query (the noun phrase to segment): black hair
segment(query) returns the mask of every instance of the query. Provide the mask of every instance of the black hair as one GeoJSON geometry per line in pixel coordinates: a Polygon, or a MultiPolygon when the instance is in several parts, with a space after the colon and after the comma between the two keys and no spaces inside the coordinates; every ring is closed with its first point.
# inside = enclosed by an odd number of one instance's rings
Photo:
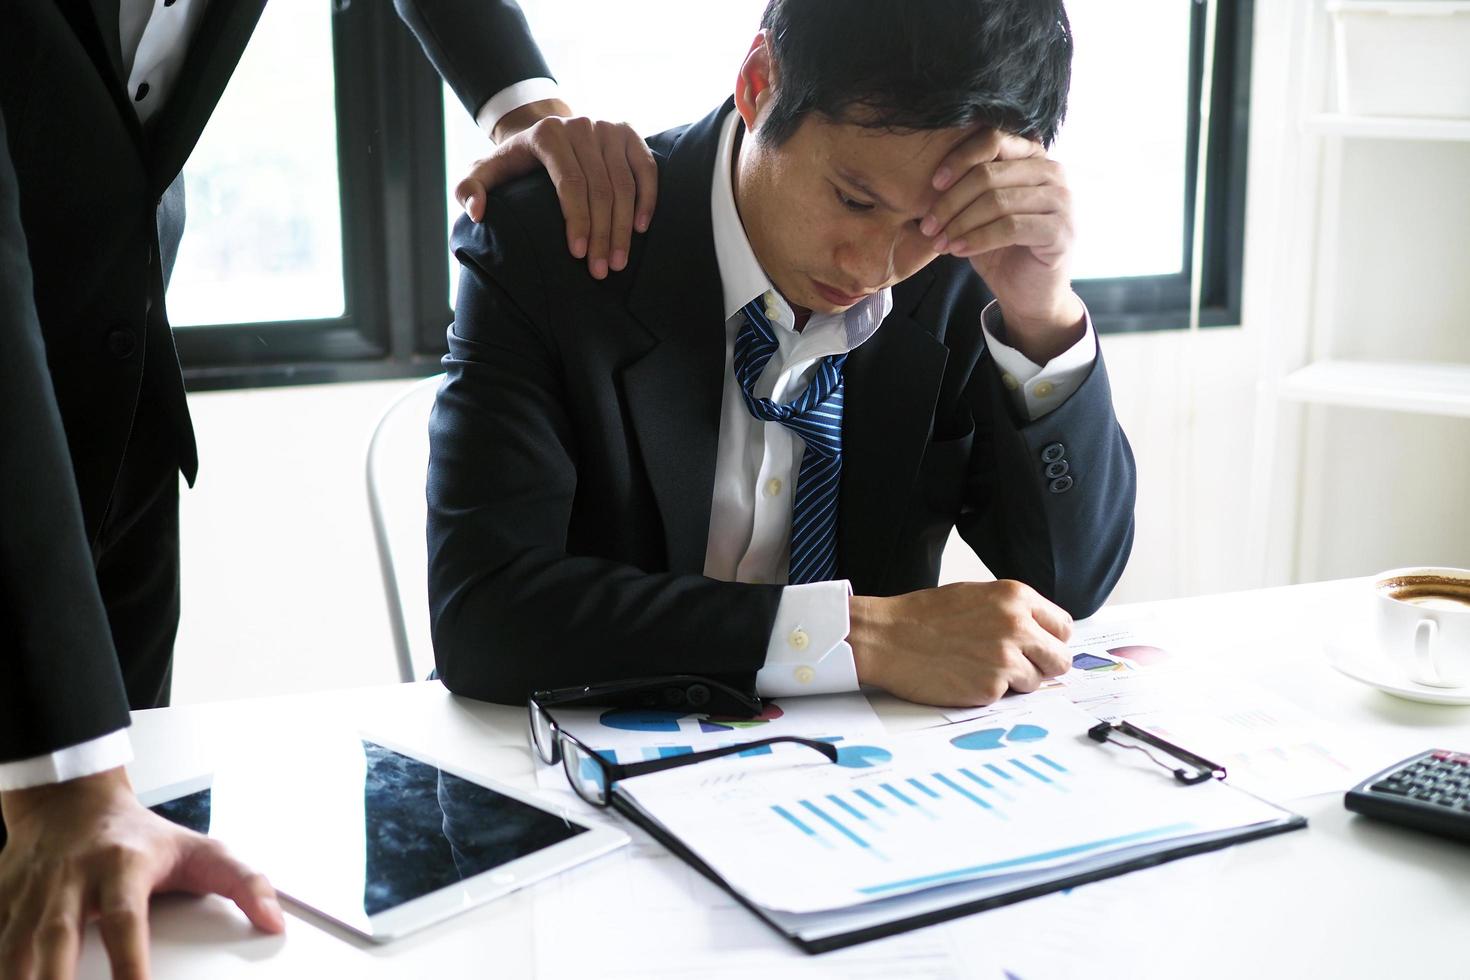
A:
{"type": "Polygon", "coordinates": [[[775,68],[774,101],[759,135],[775,146],[791,138],[806,114],[816,112],[831,120],[899,131],[931,130],[981,124],[1037,140],[1050,147],[1065,115],[1073,49],[1071,31],[1061,0],[769,0],[760,24],[769,34],[775,68]]]}

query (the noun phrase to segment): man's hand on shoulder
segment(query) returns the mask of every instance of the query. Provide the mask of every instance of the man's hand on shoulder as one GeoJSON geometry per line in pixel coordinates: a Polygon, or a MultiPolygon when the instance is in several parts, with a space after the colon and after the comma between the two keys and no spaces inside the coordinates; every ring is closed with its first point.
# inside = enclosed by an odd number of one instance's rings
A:
{"type": "Polygon", "coordinates": [[[1045,678],[1061,675],[1071,664],[1065,641],[1071,636],[1072,619],[1066,612],[1021,582],[1004,580],[991,583],[957,583],[887,598],[855,596],[850,599],[850,640],[859,680],[910,701],[942,706],[974,706],[992,703],[1009,691],[1034,692],[1045,678]]]}
{"type": "Polygon", "coordinates": [[[958,144],[936,170],[932,186],[941,193],[919,228],[933,239],[934,251],[967,258],[999,301],[1008,343],[1036,363],[1043,365],[1075,344],[1085,334],[1085,311],[1070,282],[1071,255],[1075,234],[1071,197],[1062,166],[1048,158],[1044,147],[1035,141],[987,128],[958,144]]]}
{"type": "Polygon", "coordinates": [[[115,979],[147,977],[149,896],[156,892],[215,893],[232,899],[258,929],[275,934],[284,930],[283,917],[271,885],[231,856],[218,842],[177,826],[145,809],[138,801],[122,768],[61,783],[0,794],[9,841],[0,853],[0,977],[73,977],[85,923],[97,919],[115,979]]]}
{"type": "Polygon", "coordinates": [[[475,163],[471,171],[455,188],[455,197],[474,222],[484,219],[488,190],[544,166],[554,182],[565,220],[568,248],[574,257],[587,260],[590,273],[599,280],[626,267],[633,231],[647,231],[657,198],[657,167],[649,147],[629,125],[572,116],[569,108],[557,99],[513,110],[495,127],[496,147],[489,155],[475,163]]]}

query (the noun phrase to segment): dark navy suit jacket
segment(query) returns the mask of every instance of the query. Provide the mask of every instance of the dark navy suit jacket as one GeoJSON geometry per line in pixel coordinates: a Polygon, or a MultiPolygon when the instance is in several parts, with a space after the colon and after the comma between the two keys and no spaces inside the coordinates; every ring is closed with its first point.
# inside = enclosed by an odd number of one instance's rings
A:
{"type": "MultiPolygon", "coordinates": [[[[545,177],[527,178],[494,194],[483,226],[460,220],[452,241],[463,268],[443,386],[432,418],[429,486],[430,603],[438,673],[455,693],[504,702],[522,702],[531,690],[616,678],[683,672],[710,674],[750,688],[763,661],[782,588],[704,578],[726,353],[721,285],[713,246],[710,200],[719,125],[729,103],[701,122],[650,139],[660,165],[659,207],[649,233],[636,239],[626,270],[599,283],[567,251],[557,197],[545,177]]],[[[1102,360],[1064,405],[1034,423],[1017,418],[984,344],[980,313],[991,296],[966,260],[941,258],[893,289],[894,308],[874,336],[850,355],[845,365],[844,455],[839,512],[839,570],[858,594],[891,595],[935,586],[945,541],[955,526],[997,577],[1020,579],[1080,617],[1100,606],[1123,571],[1133,536],[1134,470],[1130,449],[1115,417],[1102,360]],[[1065,459],[1068,481],[1047,477],[1044,455],[1065,459]]]]}

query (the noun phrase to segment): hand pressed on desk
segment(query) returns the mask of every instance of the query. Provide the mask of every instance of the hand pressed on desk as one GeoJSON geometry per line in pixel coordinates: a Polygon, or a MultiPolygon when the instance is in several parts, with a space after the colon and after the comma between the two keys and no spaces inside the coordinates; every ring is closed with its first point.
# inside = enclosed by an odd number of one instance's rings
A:
{"type": "Polygon", "coordinates": [[[849,636],[859,680],[911,701],[942,706],[972,706],[992,703],[1009,691],[1028,692],[1036,690],[1044,679],[1065,673],[1071,662],[1066,643],[1072,632],[1072,616],[1022,582],[1004,580],[991,583],[956,583],[888,598],[855,596],[849,600],[851,623],[849,636]]]}
{"type": "Polygon", "coordinates": [[[97,920],[116,980],[149,976],[148,929],[149,898],[155,891],[221,895],[234,901],[257,928],[273,934],[284,930],[283,916],[270,883],[234,858],[218,842],[175,825],[144,808],[134,794],[125,771],[119,768],[65,782],[0,794],[9,841],[0,853],[0,975],[10,980],[74,977],[82,933],[88,921],[97,920]]]}

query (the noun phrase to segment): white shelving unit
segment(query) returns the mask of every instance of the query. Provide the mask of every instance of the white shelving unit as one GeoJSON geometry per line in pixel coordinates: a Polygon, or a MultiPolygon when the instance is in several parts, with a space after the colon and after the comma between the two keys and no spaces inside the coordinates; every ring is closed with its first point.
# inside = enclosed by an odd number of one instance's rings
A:
{"type": "MultiPolygon", "coordinates": [[[[1311,557],[1318,543],[1313,528],[1289,519],[1285,525],[1296,541],[1284,561],[1280,547],[1267,541],[1273,508],[1286,496],[1300,513],[1302,497],[1321,489],[1305,486],[1322,461],[1324,425],[1320,411],[1288,413],[1291,405],[1346,407],[1470,419],[1470,363],[1337,359],[1337,245],[1344,220],[1342,178],[1344,144],[1354,140],[1400,141],[1408,154],[1415,143],[1452,141],[1470,144],[1470,119],[1422,118],[1360,115],[1321,111],[1326,98],[1326,67],[1312,56],[1330,48],[1324,41],[1328,26],[1322,0],[1303,0],[1309,4],[1303,35],[1302,105],[1298,117],[1303,138],[1314,141],[1315,179],[1314,248],[1310,263],[1310,307],[1303,356],[1292,363],[1274,350],[1265,355],[1259,393],[1251,508],[1253,543],[1266,582],[1313,573],[1311,557]],[[1298,457],[1285,467],[1277,456],[1298,457]]],[[[1447,193],[1465,193],[1459,188],[1446,188],[1447,193]]]]}
{"type": "Polygon", "coordinates": [[[1470,364],[1328,360],[1321,360],[1309,364],[1283,377],[1278,386],[1278,398],[1298,402],[1470,418],[1470,364]]]}
{"type": "Polygon", "coordinates": [[[1379,139],[1443,141],[1470,141],[1470,120],[1374,116],[1353,116],[1334,113],[1319,113],[1308,118],[1305,125],[1306,131],[1319,135],[1379,139]]]}

